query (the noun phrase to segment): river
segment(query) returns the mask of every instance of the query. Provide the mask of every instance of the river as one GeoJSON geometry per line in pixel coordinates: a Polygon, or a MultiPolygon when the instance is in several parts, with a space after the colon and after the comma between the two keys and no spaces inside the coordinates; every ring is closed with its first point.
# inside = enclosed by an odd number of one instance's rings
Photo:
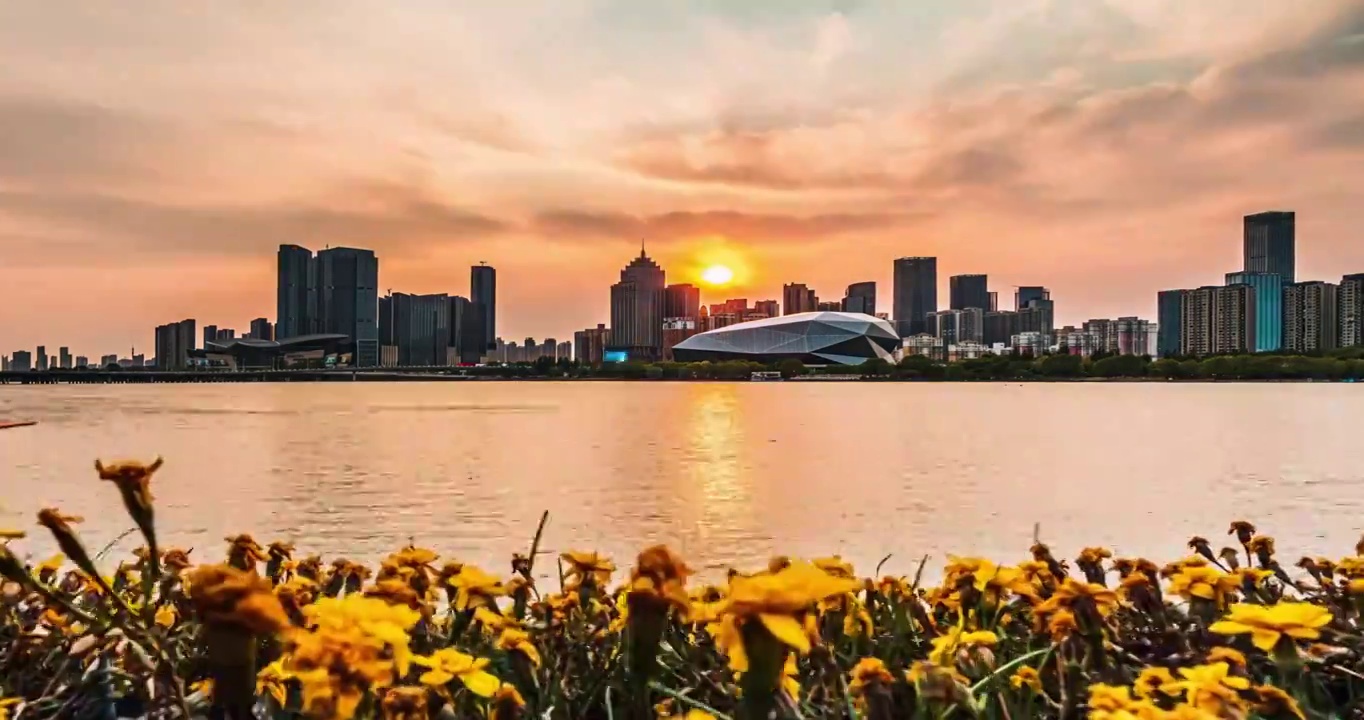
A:
{"type": "Polygon", "coordinates": [[[39,421],[37,426],[0,431],[0,526],[24,526],[32,536],[11,545],[18,553],[39,556],[52,548],[32,519],[37,508],[55,506],[87,518],[79,528],[92,549],[105,545],[130,526],[112,486],[95,478],[93,459],[166,457],[154,484],[160,533],[165,544],[191,547],[201,562],[221,558],[224,536],[239,532],[294,541],[301,551],[371,560],[410,541],[501,572],[511,552],[526,550],[542,510],[552,513],[544,544],[550,549],[593,548],[611,553],[624,568],[645,543],[667,542],[712,576],[731,564],[749,568],[777,552],[800,556],[841,554],[867,573],[888,553],[887,570],[910,574],[922,555],[982,554],[1004,562],[1024,559],[1035,529],[1065,557],[1086,545],[1108,545],[1120,553],[1174,559],[1190,534],[1206,535],[1219,548],[1231,519],[1248,518],[1275,537],[1286,561],[1304,554],[1348,555],[1364,526],[1364,385],[1069,383],[1042,384],[471,382],[418,383],[41,386],[0,388],[0,419],[39,421]]]}

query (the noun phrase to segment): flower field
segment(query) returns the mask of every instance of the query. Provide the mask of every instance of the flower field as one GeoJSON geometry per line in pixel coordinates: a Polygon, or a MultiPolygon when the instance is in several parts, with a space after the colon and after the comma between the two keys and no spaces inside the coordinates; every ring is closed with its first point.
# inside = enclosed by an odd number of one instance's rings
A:
{"type": "Polygon", "coordinates": [[[145,540],[144,547],[114,567],[88,551],[77,534],[79,519],[50,508],[37,512],[37,527],[52,535],[63,554],[35,564],[19,559],[27,528],[0,530],[0,720],[38,718],[477,718],[514,719],[767,718],[1331,718],[1364,717],[1364,541],[1345,557],[1279,558],[1273,539],[1243,520],[1232,523],[1222,544],[1194,536],[1173,562],[1114,557],[1106,548],[1081,548],[1072,561],[1039,541],[1008,565],[973,557],[948,557],[941,584],[926,585],[917,577],[878,576],[833,557],[807,560],[779,557],[753,572],[733,570],[720,586],[694,583],[684,559],[660,545],[617,563],[592,551],[543,552],[539,534],[503,568],[481,568],[421,547],[401,547],[375,567],[305,554],[286,542],[260,544],[247,534],[229,538],[220,548],[162,548],[157,541],[152,481],[159,461],[95,465],[145,540]]]}

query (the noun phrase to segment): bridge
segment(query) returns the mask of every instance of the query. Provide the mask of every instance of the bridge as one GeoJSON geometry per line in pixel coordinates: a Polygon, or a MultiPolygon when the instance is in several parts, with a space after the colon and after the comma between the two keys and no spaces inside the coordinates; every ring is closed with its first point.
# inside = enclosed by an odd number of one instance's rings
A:
{"type": "Polygon", "coordinates": [[[459,381],[473,379],[464,368],[440,367],[305,369],[274,370],[270,369],[223,370],[215,369],[175,371],[149,370],[128,370],[114,371],[94,369],[84,370],[11,371],[0,372],[0,385],[85,384],[204,383],[285,382],[353,382],[434,381],[459,381]]]}

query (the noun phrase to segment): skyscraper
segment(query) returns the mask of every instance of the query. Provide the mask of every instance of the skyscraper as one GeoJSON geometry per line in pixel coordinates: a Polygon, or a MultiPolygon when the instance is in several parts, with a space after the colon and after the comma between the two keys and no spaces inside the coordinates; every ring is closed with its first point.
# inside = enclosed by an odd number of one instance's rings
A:
{"type": "Polygon", "coordinates": [[[1364,346],[1364,273],[1343,276],[1338,293],[1338,320],[1340,328],[1340,347],[1355,347],[1364,346]]]}
{"type": "Polygon", "coordinates": [[[486,314],[482,306],[461,296],[449,296],[449,347],[455,348],[460,364],[478,364],[490,351],[488,347],[484,329],[486,314]]]}
{"type": "Polygon", "coordinates": [[[481,324],[484,334],[485,349],[496,348],[496,272],[494,268],[484,263],[471,267],[470,295],[469,300],[483,312],[483,319],[481,324]]]}
{"type": "Polygon", "coordinates": [[[1243,247],[1244,265],[1243,270],[1247,272],[1274,273],[1279,275],[1284,286],[1292,285],[1295,281],[1295,213],[1291,211],[1271,211],[1244,216],[1243,247]]]}
{"type": "Polygon", "coordinates": [[[274,340],[274,327],[266,317],[253,319],[250,324],[250,334],[253,339],[262,340],[274,340]]]}
{"type": "Polygon", "coordinates": [[[1241,271],[1227,274],[1225,279],[1226,285],[1243,284],[1251,286],[1255,293],[1256,315],[1256,346],[1252,349],[1256,352],[1266,352],[1279,350],[1282,345],[1283,307],[1283,291],[1282,280],[1277,273],[1241,271]]]}
{"type": "Polygon", "coordinates": [[[206,349],[209,343],[215,343],[218,339],[218,329],[216,325],[205,325],[202,330],[202,339],[203,345],[206,349]]]}
{"type": "Polygon", "coordinates": [[[317,331],[317,295],[316,262],[312,252],[306,248],[295,245],[280,245],[277,255],[277,304],[275,336],[280,340],[311,334],[317,331]]]}
{"type": "Polygon", "coordinates": [[[193,318],[171,323],[155,327],[154,344],[156,355],[155,362],[157,370],[184,370],[190,366],[190,351],[196,349],[196,322],[193,318]]]}
{"type": "Polygon", "coordinates": [[[1206,286],[1193,290],[1184,291],[1181,307],[1181,354],[1194,356],[1252,352],[1256,342],[1256,306],[1254,289],[1248,284],[1234,284],[1223,286],[1206,286]]]}
{"type": "Polygon", "coordinates": [[[783,286],[783,304],[782,311],[783,315],[790,315],[807,312],[815,312],[818,308],[818,298],[814,290],[802,283],[791,283],[783,286]]]}
{"type": "Polygon", "coordinates": [[[876,283],[872,281],[852,283],[847,287],[840,309],[845,312],[875,315],[876,311],[876,283]]]}
{"type": "Polygon", "coordinates": [[[36,349],[36,371],[45,371],[49,369],[49,358],[45,346],[39,345],[36,349]]]}
{"type": "Polygon", "coordinates": [[[699,319],[700,305],[700,289],[692,284],[680,283],[668,285],[665,290],[665,298],[664,317],[672,319],[688,319],[694,321],[699,319]]]}
{"type": "Polygon", "coordinates": [[[1283,290],[1283,348],[1294,352],[1322,352],[1339,348],[1338,301],[1338,285],[1321,281],[1306,281],[1285,286],[1283,290]]]}
{"type": "Polygon", "coordinates": [[[22,372],[32,371],[32,354],[27,351],[15,351],[12,355],[10,367],[11,371],[22,372]]]}
{"type": "Polygon", "coordinates": [[[447,294],[415,295],[403,293],[392,293],[378,300],[379,314],[378,342],[381,348],[392,348],[391,361],[398,366],[438,366],[446,364],[450,339],[450,302],[447,294]]]}
{"type": "Polygon", "coordinates": [[[59,347],[58,360],[59,367],[63,369],[72,369],[72,355],[68,347],[63,346],[59,347]]]}
{"type": "Polygon", "coordinates": [[[950,309],[979,308],[983,311],[992,310],[987,275],[983,274],[965,274],[950,276],[950,309]]]}
{"type": "Polygon", "coordinates": [[[611,351],[625,352],[630,359],[643,360],[656,360],[661,357],[663,345],[663,317],[665,290],[665,272],[656,262],[649,258],[642,246],[640,255],[622,270],[619,282],[611,286],[611,351]]]}
{"type": "Polygon", "coordinates": [[[1158,357],[1166,357],[1181,354],[1181,315],[1183,304],[1183,300],[1186,290],[1167,290],[1158,292],[1158,335],[1156,353],[1158,357]]]}
{"type": "Polygon", "coordinates": [[[320,251],[316,257],[318,332],[347,335],[354,343],[353,364],[362,367],[379,366],[379,354],[377,314],[378,290],[378,260],[373,251],[340,247],[320,251]]]}
{"type": "Polygon", "coordinates": [[[1050,300],[1049,292],[1044,286],[1021,286],[1016,289],[1015,298],[1015,310],[1021,310],[1028,306],[1028,304],[1034,300],[1050,300]]]}
{"type": "Polygon", "coordinates": [[[893,295],[892,311],[895,326],[900,335],[907,336],[926,332],[926,315],[937,310],[937,286],[936,257],[903,257],[894,260],[893,295]]]}

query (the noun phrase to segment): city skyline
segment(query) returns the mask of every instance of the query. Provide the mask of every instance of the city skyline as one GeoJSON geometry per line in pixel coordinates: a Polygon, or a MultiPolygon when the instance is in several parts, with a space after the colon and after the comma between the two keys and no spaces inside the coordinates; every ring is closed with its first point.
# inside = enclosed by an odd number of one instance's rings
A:
{"type": "Polygon", "coordinates": [[[796,7],[689,3],[628,10],[617,0],[576,0],[551,6],[446,8],[361,1],[335,17],[315,5],[196,8],[144,0],[146,11],[127,16],[60,0],[0,7],[0,59],[10,71],[0,82],[0,276],[12,299],[0,305],[0,348],[68,345],[88,355],[152,343],[147,329],[181,316],[241,329],[252,318],[273,316],[273,257],[278,244],[367,247],[384,259],[384,285],[419,294],[446,292],[469,265],[485,260],[500,270],[498,336],[561,336],[605,319],[610,306],[601,292],[642,235],[672,282],[694,282],[703,264],[735,265],[734,295],[777,298],[782,284],[798,281],[835,300],[850,281],[875,281],[882,289],[878,311],[889,312],[890,257],[937,256],[939,299],[952,273],[986,273],[995,288],[1041,282],[1059,298],[1057,325],[1124,315],[1154,316],[1154,289],[1202,287],[1241,267],[1238,222],[1243,215],[1282,208],[1297,211],[1296,279],[1333,279],[1364,266],[1360,53],[1364,11],[1356,0],[1317,0],[1288,4],[1035,1],[944,4],[809,2],[796,7]],[[79,73],[54,48],[81,48],[79,73]]]}

